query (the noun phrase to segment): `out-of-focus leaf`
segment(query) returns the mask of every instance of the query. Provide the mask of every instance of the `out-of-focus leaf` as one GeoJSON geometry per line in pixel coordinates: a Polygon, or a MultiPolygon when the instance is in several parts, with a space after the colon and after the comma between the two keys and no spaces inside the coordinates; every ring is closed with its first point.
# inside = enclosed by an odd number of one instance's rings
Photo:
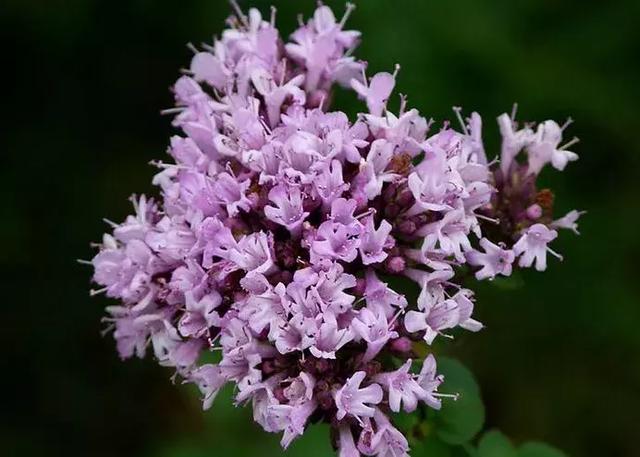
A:
{"type": "Polygon", "coordinates": [[[444,357],[438,359],[438,371],[445,375],[445,381],[440,390],[450,393],[458,393],[459,397],[457,401],[450,399],[443,399],[441,410],[435,413],[437,434],[444,441],[451,444],[463,444],[472,439],[480,430],[484,422],[485,414],[484,406],[481,399],[479,388],[471,372],[458,361],[444,357]]]}
{"type": "Polygon", "coordinates": [[[418,426],[419,418],[417,414],[407,414],[401,411],[401,413],[393,415],[393,422],[395,426],[401,430],[410,441],[414,434],[414,427],[418,426]]]}
{"type": "Polygon", "coordinates": [[[565,453],[544,443],[538,442],[529,442],[522,445],[518,450],[517,457],[567,457],[565,453]]]}
{"type": "Polygon", "coordinates": [[[478,457],[517,457],[517,453],[516,449],[510,441],[504,434],[497,430],[492,430],[485,433],[479,441],[477,453],[478,457]]]}
{"type": "Polygon", "coordinates": [[[470,445],[453,445],[445,442],[433,435],[424,440],[411,446],[410,456],[415,457],[478,457],[476,450],[470,445]]]}
{"type": "Polygon", "coordinates": [[[432,435],[419,442],[412,444],[410,454],[413,457],[453,457],[453,451],[452,446],[444,442],[435,435],[432,435]]]}
{"type": "Polygon", "coordinates": [[[457,453],[454,453],[454,457],[479,457],[478,451],[477,450],[474,446],[469,443],[467,443],[457,447],[456,450],[457,453]]]}

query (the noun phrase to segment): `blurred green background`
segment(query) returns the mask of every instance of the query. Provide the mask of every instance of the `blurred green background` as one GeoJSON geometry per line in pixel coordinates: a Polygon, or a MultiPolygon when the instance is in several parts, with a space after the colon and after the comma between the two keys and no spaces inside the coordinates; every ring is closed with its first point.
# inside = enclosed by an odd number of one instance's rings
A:
{"type": "MultiPolygon", "coordinates": [[[[170,385],[170,373],[150,360],[119,362],[111,337],[100,338],[101,318],[107,299],[88,297],[90,270],[73,259],[91,257],[90,243],[106,229],[100,218],[122,219],[129,212],[128,195],[152,191],[150,180],[155,170],[146,162],[163,156],[172,128],[158,111],[173,104],[168,88],[191,57],[183,43],[209,41],[221,28],[230,8],[220,0],[179,1],[4,0],[0,9],[3,84],[0,144],[0,241],[0,280],[2,285],[0,455],[174,457],[280,455],[276,437],[260,432],[248,418],[249,412],[232,408],[226,394],[204,415],[192,389],[170,385]]],[[[360,0],[348,25],[363,32],[364,40],[356,55],[370,63],[370,72],[390,70],[397,61],[402,65],[397,86],[421,112],[440,121],[452,117],[452,104],[484,114],[486,144],[495,152],[497,131],[493,119],[519,101],[519,120],[576,119],[569,132],[580,137],[580,159],[561,174],[550,171],[543,178],[557,193],[558,214],[573,208],[588,209],[578,238],[566,232],[554,247],[566,257],[562,264],[554,260],[546,273],[524,272],[523,287],[479,286],[477,315],[488,327],[478,335],[463,335],[447,346],[445,351],[463,361],[477,376],[487,408],[487,427],[498,427],[517,442],[534,439],[550,442],[573,456],[637,456],[637,433],[640,426],[640,274],[639,198],[640,132],[639,113],[640,1],[467,0],[442,1],[360,0]]],[[[287,454],[309,457],[330,455],[325,429],[317,427],[287,454]]],[[[275,1],[282,33],[292,32],[297,11],[311,12],[314,1],[275,1]]],[[[354,96],[337,97],[350,114],[360,109],[354,96]]],[[[265,11],[271,2],[257,1],[249,2],[265,11]]],[[[341,16],[343,2],[330,2],[341,16]]]]}

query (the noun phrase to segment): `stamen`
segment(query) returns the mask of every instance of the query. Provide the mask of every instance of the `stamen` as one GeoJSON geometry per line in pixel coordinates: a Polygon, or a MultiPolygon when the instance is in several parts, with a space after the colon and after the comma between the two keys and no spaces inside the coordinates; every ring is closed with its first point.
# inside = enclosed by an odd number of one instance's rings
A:
{"type": "Polygon", "coordinates": [[[166,163],[161,161],[153,160],[149,162],[149,164],[158,168],[167,169],[176,168],[174,169],[190,170],[191,168],[187,166],[183,165],[166,163]]]}
{"type": "Polygon", "coordinates": [[[236,178],[235,172],[233,170],[230,164],[231,163],[227,161],[225,165],[225,168],[233,178],[236,178]]]}
{"type": "Polygon", "coordinates": [[[363,296],[359,298],[355,301],[354,301],[353,305],[356,305],[362,302],[368,298],[366,297],[368,296],[364,295],[363,296]]]}
{"type": "Polygon", "coordinates": [[[221,337],[221,333],[218,333],[214,338],[208,337],[207,341],[211,350],[213,350],[215,346],[214,345],[217,340],[221,337]]]}
{"type": "Polygon", "coordinates": [[[400,98],[400,103],[399,116],[402,116],[405,112],[405,111],[407,104],[407,99],[406,95],[402,94],[399,94],[400,98]]]}
{"type": "Polygon", "coordinates": [[[573,137],[569,142],[559,148],[559,150],[564,150],[569,147],[579,142],[580,141],[578,137],[573,137]]]}
{"type": "Polygon", "coordinates": [[[435,122],[435,119],[431,118],[427,121],[427,129],[428,131],[435,122]]]}
{"type": "Polygon", "coordinates": [[[490,218],[490,217],[479,214],[475,214],[476,218],[487,221],[493,223],[497,225],[500,223],[500,220],[496,218],[490,218]]]}
{"type": "Polygon", "coordinates": [[[273,133],[271,129],[264,118],[265,117],[260,116],[259,119],[259,121],[261,125],[267,133],[269,135],[271,135],[273,133]]]}
{"type": "Polygon", "coordinates": [[[188,76],[193,76],[194,74],[190,69],[182,68],[180,68],[179,71],[181,74],[190,75],[188,76]]]}
{"type": "Polygon", "coordinates": [[[93,265],[91,261],[89,261],[82,259],[76,259],[76,262],[80,264],[87,265],[93,265]]]}
{"type": "Polygon", "coordinates": [[[320,101],[319,106],[319,108],[322,112],[326,96],[327,95],[323,94],[320,101]]]}
{"type": "Polygon", "coordinates": [[[401,315],[405,313],[405,311],[404,309],[400,309],[393,317],[389,323],[388,326],[389,330],[401,315]]]}
{"type": "Polygon", "coordinates": [[[102,330],[100,332],[101,337],[105,337],[108,333],[115,329],[115,324],[111,324],[102,330]]]}
{"type": "Polygon", "coordinates": [[[271,12],[270,20],[270,24],[272,28],[275,28],[276,16],[277,10],[275,6],[271,6],[270,10],[271,12]]]}
{"type": "Polygon", "coordinates": [[[98,290],[92,289],[90,291],[90,296],[92,297],[103,293],[107,291],[108,289],[108,287],[103,287],[105,288],[97,289],[98,290]]]}
{"type": "Polygon", "coordinates": [[[345,6],[346,8],[345,12],[339,24],[339,28],[341,29],[345,26],[346,22],[356,6],[353,3],[347,2],[345,6]]]}
{"type": "Polygon", "coordinates": [[[394,78],[394,79],[396,78],[398,73],[401,68],[400,64],[396,63],[394,69],[394,71],[392,75],[394,78]]]}
{"type": "Polygon", "coordinates": [[[195,54],[199,53],[198,49],[190,42],[186,44],[187,48],[189,49],[195,54]]]}
{"type": "MultiPolygon", "coordinates": [[[[215,47],[210,45],[206,43],[201,43],[201,46],[206,50],[210,52],[215,53],[215,47]]],[[[214,35],[214,42],[216,41],[216,37],[214,35]]]]}
{"type": "Polygon", "coordinates": [[[375,215],[377,212],[375,208],[371,208],[366,211],[367,212],[362,213],[359,215],[355,216],[355,219],[359,219],[358,220],[370,215],[375,215]]]}
{"type": "Polygon", "coordinates": [[[283,86],[284,84],[284,80],[286,76],[287,64],[287,59],[282,58],[284,59],[282,59],[283,66],[282,73],[280,81],[279,86],[283,86]]]}
{"type": "Polygon", "coordinates": [[[561,261],[563,261],[563,256],[560,254],[551,249],[552,248],[547,247],[547,251],[551,254],[557,258],[561,261]]]}
{"type": "Polygon", "coordinates": [[[102,220],[113,228],[116,228],[120,225],[106,218],[103,218],[102,220]]]}
{"type": "Polygon", "coordinates": [[[464,133],[465,135],[469,135],[466,124],[463,119],[461,114],[462,108],[460,107],[453,107],[453,109],[464,133]]]}
{"type": "Polygon", "coordinates": [[[515,122],[515,120],[518,108],[518,102],[514,103],[512,108],[511,115],[510,117],[512,122],[515,122]]]}
{"type": "Polygon", "coordinates": [[[451,398],[455,401],[457,401],[459,399],[460,395],[459,393],[451,394],[435,392],[434,392],[431,394],[435,397],[440,398],[451,398]]]}
{"type": "Polygon", "coordinates": [[[183,107],[177,107],[173,108],[170,108],[161,110],[160,113],[162,115],[166,115],[179,113],[183,112],[185,108],[183,107]]]}
{"type": "Polygon", "coordinates": [[[231,6],[235,11],[237,16],[241,21],[248,30],[249,26],[249,22],[246,16],[238,4],[236,0],[229,0],[231,6]]]}
{"type": "Polygon", "coordinates": [[[564,124],[560,127],[563,132],[567,127],[573,123],[573,119],[570,117],[568,117],[564,124]]]}

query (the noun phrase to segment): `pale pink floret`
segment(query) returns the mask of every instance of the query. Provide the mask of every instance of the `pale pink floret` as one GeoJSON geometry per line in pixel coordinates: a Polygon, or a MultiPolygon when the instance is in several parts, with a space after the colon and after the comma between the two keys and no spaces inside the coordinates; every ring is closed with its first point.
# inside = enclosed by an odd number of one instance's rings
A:
{"type": "Polygon", "coordinates": [[[547,265],[546,260],[547,251],[562,260],[562,256],[549,249],[548,244],[557,237],[557,231],[548,229],[544,224],[535,224],[527,230],[513,247],[513,250],[516,256],[520,256],[519,261],[519,265],[523,267],[530,267],[535,262],[535,266],[536,270],[541,271],[545,270],[547,265]]]}
{"type": "Polygon", "coordinates": [[[383,397],[383,392],[381,386],[375,383],[363,388],[359,387],[364,380],[367,374],[363,371],[359,371],[349,378],[343,387],[334,394],[336,405],[338,409],[336,416],[340,421],[348,414],[359,420],[365,417],[373,417],[375,413],[375,409],[370,405],[375,405],[381,402],[383,397]]]}

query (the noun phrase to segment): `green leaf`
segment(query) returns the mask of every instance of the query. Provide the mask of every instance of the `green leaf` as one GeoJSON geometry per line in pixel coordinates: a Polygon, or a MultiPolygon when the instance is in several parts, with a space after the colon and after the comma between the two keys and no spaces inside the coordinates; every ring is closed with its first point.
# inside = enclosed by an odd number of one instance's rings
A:
{"type": "Polygon", "coordinates": [[[518,452],[517,457],[567,457],[565,453],[544,443],[538,442],[528,442],[521,446],[518,452]]]}
{"type": "Polygon", "coordinates": [[[516,449],[507,437],[498,430],[492,430],[485,433],[480,440],[478,446],[478,457],[518,457],[516,449]]]}
{"type": "Polygon", "coordinates": [[[395,414],[394,413],[392,421],[397,428],[407,437],[410,443],[410,445],[415,438],[414,435],[414,428],[421,425],[420,423],[420,419],[417,414],[408,414],[401,412],[403,413],[395,414]]]}
{"type": "Polygon", "coordinates": [[[457,361],[446,357],[439,357],[438,362],[438,371],[445,376],[445,381],[440,390],[449,393],[458,393],[459,397],[457,401],[450,399],[443,399],[441,410],[435,413],[437,435],[444,441],[451,444],[462,444],[472,439],[482,428],[485,417],[485,412],[478,385],[470,371],[457,361]]]}
{"type": "Polygon", "coordinates": [[[453,445],[446,443],[435,436],[430,436],[423,441],[412,446],[411,447],[410,455],[413,457],[479,457],[472,445],[453,445]]]}
{"type": "Polygon", "coordinates": [[[436,436],[432,435],[423,440],[411,445],[410,455],[413,457],[453,457],[453,450],[450,444],[445,443],[436,436]]]}

